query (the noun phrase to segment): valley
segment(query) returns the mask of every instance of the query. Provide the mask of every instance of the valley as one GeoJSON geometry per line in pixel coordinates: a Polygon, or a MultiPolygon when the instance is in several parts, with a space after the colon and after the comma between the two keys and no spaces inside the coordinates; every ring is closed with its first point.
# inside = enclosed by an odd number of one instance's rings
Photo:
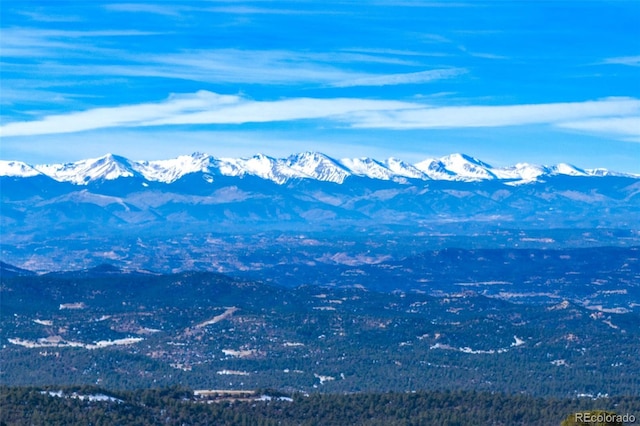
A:
{"type": "MultiPolygon", "coordinates": [[[[342,285],[330,284],[330,272],[325,272],[326,284],[312,283],[296,286],[259,282],[206,272],[189,272],[167,275],[120,271],[107,266],[81,271],[39,275],[19,274],[2,278],[2,332],[3,384],[19,385],[66,384],[95,384],[115,389],[166,386],[177,383],[197,389],[243,389],[271,388],[303,392],[408,391],[423,389],[484,390],[545,396],[560,396],[637,394],[639,314],[637,249],[596,249],[603,261],[586,269],[580,256],[569,256],[565,272],[581,267],[581,280],[594,283],[594,290],[544,283],[550,299],[517,282],[508,284],[483,281],[461,285],[453,275],[447,282],[440,277],[430,293],[409,283],[381,290],[382,284],[369,277],[369,287],[345,281],[342,285]],[[609,263],[608,255],[628,265],[628,270],[609,263]],[[490,289],[506,285],[517,297],[490,289]],[[618,284],[625,277],[630,280],[621,292],[618,284]],[[609,281],[597,282],[603,274],[611,277],[609,281]]],[[[459,251],[460,260],[442,269],[445,274],[476,267],[459,251]]],[[[554,273],[550,263],[543,266],[550,278],[554,273]]],[[[514,256],[513,251],[497,252],[502,256],[514,256]]],[[[327,268],[341,277],[345,271],[327,268]]],[[[416,264],[405,263],[405,268],[416,268],[416,264]]],[[[501,275],[510,276],[506,266],[501,275]]]]}

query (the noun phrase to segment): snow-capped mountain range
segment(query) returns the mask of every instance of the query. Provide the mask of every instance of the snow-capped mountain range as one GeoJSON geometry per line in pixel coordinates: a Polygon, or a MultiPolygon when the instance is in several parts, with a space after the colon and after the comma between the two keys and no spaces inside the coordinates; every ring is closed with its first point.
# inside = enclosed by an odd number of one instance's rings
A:
{"type": "Polygon", "coordinates": [[[275,158],[260,154],[247,158],[219,158],[202,153],[180,156],[174,159],[151,161],[133,161],[124,157],[110,154],[97,158],[62,164],[30,165],[23,162],[0,160],[0,176],[25,177],[45,175],[57,181],[83,185],[96,181],[136,177],[150,181],[172,183],[186,175],[199,172],[217,176],[255,176],[280,184],[297,179],[309,179],[342,184],[350,175],[380,180],[390,180],[402,183],[408,179],[462,181],[501,180],[511,184],[533,182],[552,175],[584,176],[615,176],[640,177],[611,171],[604,169],[583,169],[563,163],[552,166],[544,166],[521,163],[508,167],[497,168],[468,155],[456,153],[437,159],[427,159],[415,164],[410,164],[396,158],[379,161],[368,157],[356,158],[334,159],[324,154],[315,152],[306,152],[283,158],[275,158]]]}
{"type": "MultiPolygon", "coordinates": [[[[163,161],[134,161],[114,155],[64,164],[30,165],[16,161],[0,161],[0,223],[3,261],[43,271],[68,266],[117,261],[128,267],[155,270],[192,270],[200,264],[206,269],[224,256],[225,249],[216,242],[218,237],[252,235],[340,234],[375,235],[424,233],[438,235],[488,235],[505,230],[534,229],[542,232],[551,229],[577,229],[637,230],[640,207],[640,176],[624,175],[601,169],[585,170],[565,164],[542,166],[526,164],[498,168],[466,155],[456,154],[411,164],[393,158],[381,161],[370,158],[335,159],[319,153],[303,153],[280,159],[259,155],[247,158],[218,158],[204,154],[194,154],[163,161]]],[[[231,259],[229,265],[239,265],[246,260],[231,259]]]]}

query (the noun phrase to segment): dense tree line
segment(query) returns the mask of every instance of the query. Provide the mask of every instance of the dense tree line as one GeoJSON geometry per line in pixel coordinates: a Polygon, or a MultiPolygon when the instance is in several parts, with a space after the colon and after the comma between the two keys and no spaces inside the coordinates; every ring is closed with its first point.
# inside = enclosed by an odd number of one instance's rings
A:
{"type": "Polygon", "coordinates": [[[559,425],[574,412],[599,409],[620,413],[631,413],[640,416],[640,397],[620,397],[596,400],[584,399],[545,399],[519,395],[508,395],[486,392],[454,391],[440,391],[408,393],[302,394],[295,394],[286,399],[279,398],[277,392],[259,391],[254,398],[222,399],[208,401],[199,399],[189,390],[177,387],[152,390],[121,391],[115,392],[88,386],[64,388],[62,396],[52,396],[49,391],[59,392],[60,388],[45,390],[41,388],[0,387],[0,425],[45,425],[54,424],[111,425],[116,424],[139,425],[316,425],[422,425],[427,424],[450,425],[559,425]],[[92,401],[69,397],[73,395],[104,395],[115,399],[108,401],[92,401]],[[271,394],[272,398],[256,399],[263,394],[271,394]]]}

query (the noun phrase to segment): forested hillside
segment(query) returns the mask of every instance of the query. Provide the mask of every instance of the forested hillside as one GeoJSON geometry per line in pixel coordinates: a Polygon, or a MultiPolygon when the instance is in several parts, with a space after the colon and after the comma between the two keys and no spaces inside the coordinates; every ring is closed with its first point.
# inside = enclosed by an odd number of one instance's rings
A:
{"type": "Polygon", "coordinates": [[[265,426],[360,425],[364,426],[459,425],[557,426],[571,413],[597,409],[607,409],[620,413],[640,413],[640,398],[580,399],[543,399],[524,396],[507,396],[498,393],[476,392],[363,393],[359,394],[296,394],[284,396],[280,393],[266,390],[241,396],[220,395],[213,399],[199,397],[189,390],[176,387],[156,390],[143,390],[131,392],[114,392],[94,387],[54,388],[47,390],[32,388],[4,388],[0,388],[2,408],[0,418],[3,425],[108,425],[123,424],[134,425],[202,425],[265,426]]]}

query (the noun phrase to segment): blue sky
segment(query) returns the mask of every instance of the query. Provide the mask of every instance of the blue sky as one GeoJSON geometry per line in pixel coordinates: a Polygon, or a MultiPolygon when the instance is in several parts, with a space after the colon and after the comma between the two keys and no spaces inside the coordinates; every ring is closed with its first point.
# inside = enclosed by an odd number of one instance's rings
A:
{"type": "Polygon", "coordinates": [[[33,163],[71,161],[112,152],[134,159],[163,159],[200,150],[216,156],[249,156],[259,152],[278,157],[304,151],[319,151],[338,158],[367,156],[382,159],[393,156],[412,162],[456,152],[467,153],[499,167],[523,161],[545,164],[568,162],[584,167],[602,167],[640,174],[640,1],[369,1],[365,2],[261,1],[17,1],[1,0],[1,85],[0,157],[33,163]]]}

